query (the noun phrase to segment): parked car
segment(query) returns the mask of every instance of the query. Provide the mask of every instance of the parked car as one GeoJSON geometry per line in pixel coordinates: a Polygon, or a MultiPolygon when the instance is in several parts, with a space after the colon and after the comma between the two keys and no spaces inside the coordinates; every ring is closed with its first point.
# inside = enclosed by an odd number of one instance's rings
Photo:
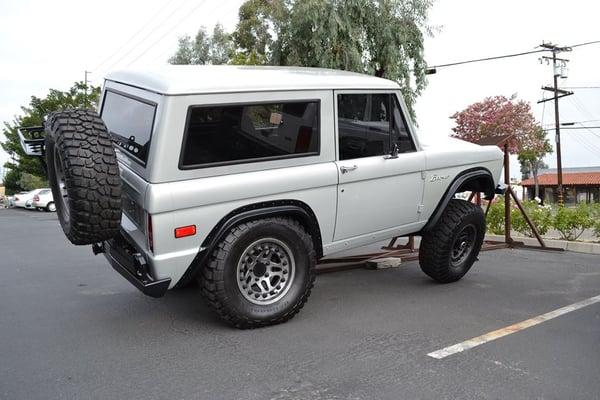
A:
{"type": "Polygon", "coordinates": [[[33,196],[33,206],[39,210],[43,210],[51,212],[55,212],[56,208],[54,200],[51,189],[44,189],[37,194],[33,196]]]}
{"type": "Polygon", "coordinates": [[[494,198],[502,167],[503,154],[496,146],[480,146],[450,138],[427,143],[416,134],[398,84],[382,78],[333,70],[289,67],[171,66],[158,70],[112,72],[105,81],[99,111],[77,109],[50,113],[43,127],[29,128],[45,132],[45,142],[19,131],[25,151],[31,155],[44,155],[60,223],[67,238],[76,245],[92,245],[93,254],[103,253],[113,268],[147,296],[159,297],[196,279],[211,308],[223,319],[237,328],[253,328],[285,322],[301,310],[312,291],[317,261],[323,257],[401,235],[421,235],[419,262],[423,272],[441,284],[460,280],[476,261],[485,233],[484,214],[479,206],[454,197],[464,191],[484,192],[487,199],[494,198]]]}
{"type": "Polygon", "coordinates": [[[20,192],[14,196],[14,206],[17,207],[29,209],[36,209],[33,205],[33,197],[44,189],[35,189],[28,192],[20,192]]]}

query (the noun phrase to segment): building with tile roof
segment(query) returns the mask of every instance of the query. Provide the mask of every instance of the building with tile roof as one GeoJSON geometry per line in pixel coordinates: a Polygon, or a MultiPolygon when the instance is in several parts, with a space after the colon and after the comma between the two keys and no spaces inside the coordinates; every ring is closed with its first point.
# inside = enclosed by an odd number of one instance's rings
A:
{"type": "MultiPolygon", "coordinates": [[[[594,203],[600,202],[600,166],[598,167],[574,168],[563,168],[563,187],[565,204],[594,203]]],[[[541,170],[538,179],[540,197],[544,203],[555,203],[557,200],[557,191],[558,179],[556,169],[541,170]]],[[[533,199],[535,191],[535,185],[533,177],[521,181],[524,199],[533,199]]]]}

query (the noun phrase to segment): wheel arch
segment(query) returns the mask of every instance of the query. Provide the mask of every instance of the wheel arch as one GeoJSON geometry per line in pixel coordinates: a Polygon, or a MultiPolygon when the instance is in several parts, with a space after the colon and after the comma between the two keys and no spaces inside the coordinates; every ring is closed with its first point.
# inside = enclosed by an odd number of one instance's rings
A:
{"type": "Polygon", "coordinates": [[[422,233],[426,232],[435,226],[450,201],[456,193],[467,191],[484,192],[486,200],[492,200],[496,191],[492,173],[486,167],[477,167],[469,169],[463,171],[457,175],[448,187],[429,219],[427,223],[421,231],[422,233]]]}
{"type": "Polygon", "coordinates": [[[194,278],[203,267],[214,248],[230,229],[239,224],[253,220],[277,216],[282,217],[289,217],[297,220],[310,235],[317,254],[317,260],[323,256],[323,248],[321,232],[317,217],[309,205],[301,201],[295,200],[273,200],[275,201],[261,202],[248,205],[235,209],[222,218],[213,228],[202,243],[198,253],[180,280],[177,284],[179,286],[184,286],[194,278]]]}

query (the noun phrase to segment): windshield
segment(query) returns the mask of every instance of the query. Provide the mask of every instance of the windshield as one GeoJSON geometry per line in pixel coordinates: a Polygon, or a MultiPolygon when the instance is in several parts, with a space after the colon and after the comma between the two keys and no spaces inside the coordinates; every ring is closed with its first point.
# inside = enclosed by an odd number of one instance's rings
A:
{"type": "Polygon", "coordinates": [[[106,90],[102,107],[101,116],[109,131],[113,137],[117,146],[138,161],[145,165],[147,160],[155,116],[156,104],[131,97],[110,90],[106,90]]]}

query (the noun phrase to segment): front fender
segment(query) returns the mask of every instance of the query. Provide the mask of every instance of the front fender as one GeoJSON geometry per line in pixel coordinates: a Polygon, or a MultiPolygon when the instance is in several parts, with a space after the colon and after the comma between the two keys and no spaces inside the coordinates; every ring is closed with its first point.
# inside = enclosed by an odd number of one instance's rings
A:
{"type": "Polygon", "coordinates": [[[484,192],[486,200],[492,200],[495,193],[495,188],[493,174],[486,168],[482,167],[478,167],[463,171],[457,175],[447,189],[434,210],[427,223],[422,230],[422,233],[426,232],[435,226],[449,202],[454,196],[457,193],[468,190],[484,192]]]}

